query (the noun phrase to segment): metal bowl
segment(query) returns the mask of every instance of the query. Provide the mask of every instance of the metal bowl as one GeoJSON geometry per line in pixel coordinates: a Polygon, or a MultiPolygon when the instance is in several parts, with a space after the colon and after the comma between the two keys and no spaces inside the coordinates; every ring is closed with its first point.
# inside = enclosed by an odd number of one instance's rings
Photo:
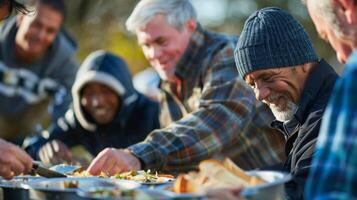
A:
{"type": "Polygon", "coordinates": [[[29,199],[29,195],[28,190],[24,188],[24,184],[26,184],[31,181],[42,179],[44,179],[43,177],[33,176],[17,176],[10,180],[8,180],[0,178],[0,186],[1,190],[0,195],[0,200],[12,199],[23,200],[27,200],[29,199]]]}
{"type": "Polygon", "coordinates": [[[84,199],[116,199],[127,200],[134,199],[134,195],[136,191],[135,189],[139,188],[141,186],[139,183],[131,181],[121,180],[115,180],[109,179],[108,182],[112,184],[113,185],[107,186],[83,186],[78,188],[77,193],[78,196],[83,198],[84,199]],[[94,194],[94,191],[98,191],[99,190],[104,190],[108,192],[112,192],[115,191],[120,192],[111,196],[107,195],[99,195],[94,194]]]}
{"type": "Polygon", "coordinates": [[[107,192],[118,191],[117,187],[89,187],[87,188],[80,188],[77,192],[78,196],[85,198],[83,199],[92,200],[102,199],[111,200],[132,200],[136,199],[145,200],[164,200],[173,199],[173,196],[165,191],[159,190],[147,190],[143,189],[125,190],[119,190],[122,192],[120,193],[108,195],[104,194],[96,194],[93,192],[100,190],[104,190],[107,192]]]}
{"type": "Polygon", "coordinates": [[[60,200],[69,199],[73,200],[78,199],[83,199],[76,195],[77,189],[81,187],[98,186],[105,186],[103,187],[112,186],[116,186],[116,183],[110,182],[93,177],[85,177],[77,178],[71,177],[69,178],[55,178],[43,180],[33,181],[24,186],[29,189],[29,193],[30,199],[35,200],[49,199],[54,200],[60,200]]]}
{"type": "Polygon", "coordinates": [[[256,176],[266,181],[266,183],[257,185],[257,186],[248,187],[244,188],[241,194],[243,196],[247,199],[252,200],[267,200],[265,199],[274,200],[280,200],[284,199],[284,184],[291,180],[292,176],[290,174],[281,172],[273,171],[251,171],[247,174],[251,176],[256,176]]]}
{"type": "MultiPolygon", "coordinates": [[[[245,199],[252,200],[280,200],[284,199],[284,184],[292,179],[291,175],[286,173],[279,172],[273,171],[250,171],[246,173],[251,176],[256,176],[266,181],[266,183],[244,188],[241,193],[241,196],[245,197],[245,199]]],[[[176,200],[198,200],[205,199],[205,193],[185,193],[179,194],[169,191],[168,191],[171,196],[176,200]]]]}

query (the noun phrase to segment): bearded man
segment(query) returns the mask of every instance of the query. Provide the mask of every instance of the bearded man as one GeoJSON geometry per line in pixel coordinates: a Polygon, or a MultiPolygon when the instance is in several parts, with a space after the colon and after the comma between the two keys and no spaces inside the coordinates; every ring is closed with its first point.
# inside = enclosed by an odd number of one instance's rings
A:
{"type": "Polygon", "coordinates": [[[284,134],[286,139],[285,150],[287,158],[282,169],[293,175],[293,180],[286,184],[286,191],[287,199],[303,199],[304,187],[311,165],[311,161],[315,151],[315,143],[320,129],[321,119],[336,80],[338,76],[331,66],[323,60],[319,59],[307,34],[301,24],[297,21],[288,13],[278,8],[264,8],[252,14],[245,23],[241,36],[238,42],[235,54],[237,68],[241,77],[251,86],[255,93],[257,99],[267,104],[272,111],[276,119],[271,125],[278,129],[284,134]]]}

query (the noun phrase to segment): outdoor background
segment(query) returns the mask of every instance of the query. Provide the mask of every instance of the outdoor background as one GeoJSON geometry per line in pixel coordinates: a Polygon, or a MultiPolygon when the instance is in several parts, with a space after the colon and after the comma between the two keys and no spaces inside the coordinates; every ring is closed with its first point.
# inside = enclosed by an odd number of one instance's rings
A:
{"type": "MultiPolygon", "coordinates": [[[[118,55],[122,56],[127,62],[133,75],[148,66],[148,65],[140,49],[137,44],[135,36],[126,31],[124,26],[125,22],[138,0],[65,0],[68,8],[65,24],[67,28],[77,40],[79,47],[78,58],[81,62],[92,50],[103,49],[111,51],[118,55]]],[[[300,0],[191,0],[197,11],[199,21],[206,29],[229,34],[240,34],[243,25],[248,16],[256,10],[263,7],[274,6],[280,7],[288,11],[301,22],[309,34],[320,57],[325,58],[338,72],[342,72],[342,65],[337,62],[335,55],[331,47],[322,40],[318,38],[317,33],[307,12],[300,0]]]]}

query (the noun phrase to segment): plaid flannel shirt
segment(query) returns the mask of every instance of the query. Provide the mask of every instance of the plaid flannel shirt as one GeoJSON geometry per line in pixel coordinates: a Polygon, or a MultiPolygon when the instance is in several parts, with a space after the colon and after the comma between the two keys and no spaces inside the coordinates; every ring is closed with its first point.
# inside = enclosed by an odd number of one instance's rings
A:
{"type": "Polygon", "coordinates": [[[247,169],[257,168],[282,162],[284,151],[284,140],[282,134],[274,129],[270,128],[270,124],[273,119],[273,115],[267,107],[256,101],[253,91],[237,76],[233,53],[238,37],[228,36],[205,31],[199,26],[193,35],[189,45],[176,67],[175,73],[182,82],[179,98],[174,91],[178,89],[175,84],[162,82],[160,86],[162,90],[160,124],[164,128],[151,132],[144,142],[130,146],[129,150],[143,161],[144,168],[159,169],[174,171],[182,171],[194,168],[199,161],[214,157],[230,156],[240,167],[247,169]]]}
{"type": "Polygon", "coordinates": [[[313,161],[313,166],[307,183],[305,192],[306,199],[357,199],[357,192],[356,188],[357,182],[357,50],[350,57],[343,75],[341,79],[337,81],[328,106],[325,112],[316,148],[316,156],[313,161]]]}

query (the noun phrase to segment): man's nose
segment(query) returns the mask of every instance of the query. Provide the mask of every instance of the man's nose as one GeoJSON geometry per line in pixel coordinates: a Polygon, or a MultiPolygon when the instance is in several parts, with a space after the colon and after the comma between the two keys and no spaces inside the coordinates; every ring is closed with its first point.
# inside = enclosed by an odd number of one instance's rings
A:
{"type": "Polygon", "coordinates": [[[254,90],[255,95],[257,100],[261,101],[265,99],[269,96],[270,90],[266,87],[256,87],[254,90]]]}
{"type": "Polygon", "coordinates": [[[102,105],[104,101],[103,97],[100,95],[95,95],[91,98],[92,106],[96,107],[102,105]]]}
{"type": "Polygon", "coordinates": [[[38,31],[37,36],[39,40],[43,40],[46,36],[46,31],[42,29],[38,31]]]}
{"type": "Polygon", "coordinates": [[[162,54],[162,50],[161,49],[157,47],[153,47],[151,50],[151,59],[159,59],[160,58],[162,54]]]}

